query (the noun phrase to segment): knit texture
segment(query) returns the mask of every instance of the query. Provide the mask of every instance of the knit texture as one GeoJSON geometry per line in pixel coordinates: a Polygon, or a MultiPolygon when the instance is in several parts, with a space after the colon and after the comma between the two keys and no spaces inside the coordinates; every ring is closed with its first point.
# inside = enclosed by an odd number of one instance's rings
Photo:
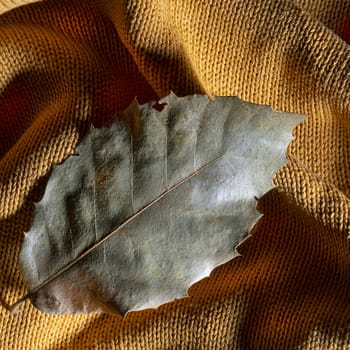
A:
{"type": "Polygon", "coordinates": [[[349,244],[350,222],[350,62],[350,2],[346,0],[202,0],[50,0],[38,2],[23,0],[0,0],[0,170],[0,349],[350,349],[350,259],[349,244]],[[27,292],[18,264],[18,257],[24,232],[30,228],[35,200],[39,200],[52,164],[61,162],[70,154],[91,124],[103,125],[137,96],[139,103],[165,96],[171,90],[180,96],[196,92],[220,95],[237,95],[247,101],[271,105],[276,109],[309,115],[308,119],[295,130],[295,138],[288,150],[290,162],[280,170],[274,180],[280,187],[259,200],[259,208],[265,215],[239,250],[241,256],[216,269],[210,277],[194,285],[189,292],[190,298],[181,299],[154,310],[130,313],[125,318],[104,314],[69,316],[50,316],[37,310],[28,302],[20,306],[15,316],[5,308],[27,292]]]}

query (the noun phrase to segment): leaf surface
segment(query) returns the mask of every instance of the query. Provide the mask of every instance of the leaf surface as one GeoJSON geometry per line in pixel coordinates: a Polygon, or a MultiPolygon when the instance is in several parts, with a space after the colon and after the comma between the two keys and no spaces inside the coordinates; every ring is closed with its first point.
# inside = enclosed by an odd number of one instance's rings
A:
{"type": "Polygon", "coordinates": [[[92,128],[77,149],[78,155],[69,157],[64,163],[54,166],[42,200],[37,204],[31,230],[26,233],[20,256],[20,264],[30,292],[25,298],[30,297],[34,305],[45,312],[63,314],[99,311],[124,314],[129,311],[151,308],[187,295],[187,290],[192,284],[209,275],[213,268],[234,258],[236,245],[244,238],[260,216],[256,208],[256,199],[273,187],[272,177],[285,161],[285,153],[294,127],[305,117],[274,111],[269,107],[246,103],[235,97],[217,97],[211,102],[206,96],[196,95],[179,98],[171,94],[159,102],[167,104],[160,113],[150,103],[140,106],[134,101],[112,125],[98,129],[92,128]]]}

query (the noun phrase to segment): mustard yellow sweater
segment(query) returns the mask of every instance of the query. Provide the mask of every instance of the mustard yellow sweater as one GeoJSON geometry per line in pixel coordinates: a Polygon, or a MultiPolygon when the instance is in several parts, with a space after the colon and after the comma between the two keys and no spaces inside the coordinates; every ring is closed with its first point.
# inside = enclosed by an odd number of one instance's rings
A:
{"type": "Polygon", "coordinates": [[[26,0],[0,0],[0,342],[0,349],[307,349],[350,349],[350,170],[350,46],[350,2],[345,0],[50,0],[37,2],[26,0]],[[140,103],[164,96],[171,90],[180,96],[196,92],[220,95],[237,95],[247,101],[271,105],[276,109],[310,115],[309,119],[296,130],[295,139],[288,151],[290,161],[276,176],[275,181],[293,200],[287,201],[277,192],[260,202],[264,217],[240,250],[241,256],[216,269],[212,276],[191,288],[190,297],[150,310],[128,314],[126,318],[104,314],[72,316],[54,316],[41,313],[27,302],[19,307],[16,315],[6,309],[27,291],[19,269],[18,258],[24,231],[29,229],[33,214],[33,202],[39,199],[52,164],[60,162],[73,152],[78,142],[91,123],[102,125],[137,97],[140,103]]]}

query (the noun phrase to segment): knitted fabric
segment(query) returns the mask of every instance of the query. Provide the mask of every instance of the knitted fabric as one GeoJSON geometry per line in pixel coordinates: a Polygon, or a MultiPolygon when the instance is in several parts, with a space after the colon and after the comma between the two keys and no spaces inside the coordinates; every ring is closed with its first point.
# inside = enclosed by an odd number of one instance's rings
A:
{"type": "Polygon", "coordinates": [[[51,0],[36,2],[25,0],[0,0],[0,17],[0,267],[0,349],[319,349],[350,349],[350,255],[349,251],[350,217],[350,49],[350,2],[346,0],[205,0],[198,1],[186,0],[51,0]],[[52,165],[62,161],[71,154],[91,123],[102,126],[136,97],[140,103],[165,96],[171,90],[180,96],[196,92],[220,95],[236,95],[247,101],[270,105],[275,109],[309,115],[308,119],[295,130],[295,138],[288,150],[289,162],[277,174],[275,181],[279,187],[259,200],[259,208],[265,215],[239,250],[241,256],[216,269],[209,278],[198,283],[189,290],[190,297],[172,302],[157,309],[130,313],[125,318],[104,314],[61,316],[45,315],[27,302],[19,307],[17,315],[5,309],[27,291],[19,269],[18,257],[24,232],[30,228],[34,207],[32,202],[39,200],[52,165]]]}

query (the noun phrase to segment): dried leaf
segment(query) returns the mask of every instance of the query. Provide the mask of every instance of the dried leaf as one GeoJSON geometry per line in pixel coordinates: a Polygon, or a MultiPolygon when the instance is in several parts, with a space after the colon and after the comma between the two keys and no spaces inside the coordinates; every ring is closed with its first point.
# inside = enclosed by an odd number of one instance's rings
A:
{"type": "Polygon", "coordinates": [[[159,102],[168,104],[160,113],[150,103],[140,106],[135,102],[110,126],[98,129],[92,128],[77,149],[78,155],[69,157],[63,164],[54,167],[42,200],[37,203],[32,228],[26,235],[20,255],[20,264],[30,292],[22,300],[30,297],[34,305],[45,312],[61,314],[100,311],[124,314],[129,311],[157,307],[162,304],[187,295],[187,290],[192,284],[209,275],[213,268],[232,259],[235,254],[234,248],[247,234],[260,215],[256,209],[255,197],[261,196],[272,187],[272,177],[285,161],[285,153],[293,129],[304,117],[273,111],[268,107],[243,102],[236,97],[217,97],[212,102],[205,96],[197,95],[179,98],[172,94],[159,102]]]}

